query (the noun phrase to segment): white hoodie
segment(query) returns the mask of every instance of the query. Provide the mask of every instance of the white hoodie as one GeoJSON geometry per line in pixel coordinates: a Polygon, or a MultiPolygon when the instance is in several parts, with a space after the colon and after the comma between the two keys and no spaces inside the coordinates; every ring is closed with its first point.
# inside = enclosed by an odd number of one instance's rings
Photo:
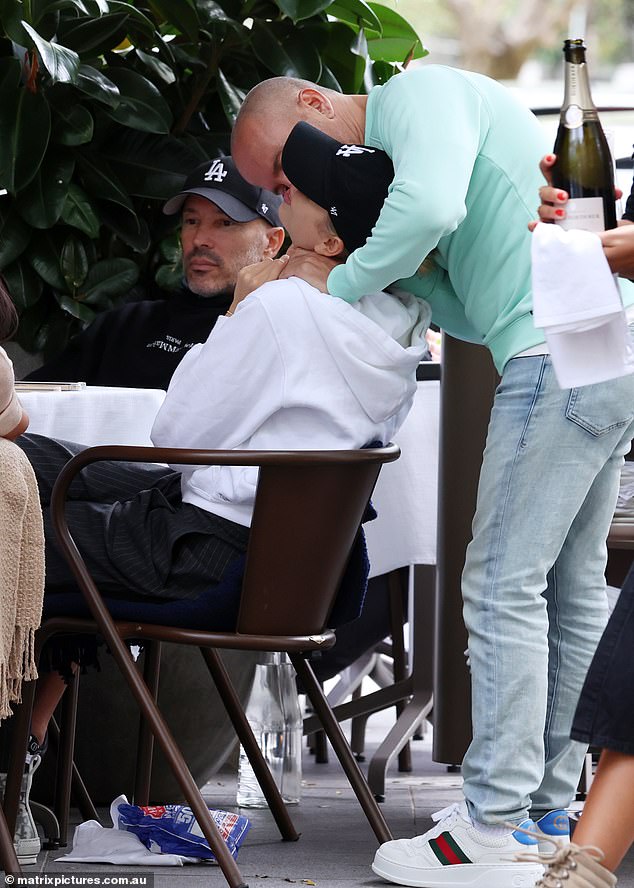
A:
{"type": "MultiPolygon", "coordinates": [[[[297,277],[265,284],[240,303],[233,318],[220,317],[205,343],[193,347],[184,357],[173,376],[165,400],[151,431],[155,446],[215,449],[314,450],[355,449],[376,441],[388,443],[409,412],[416,389],[415,370],[426,348],[425,338],[430,308],[419,299],[376,293],[352,305],[322,293],[297,277]]],[[[182,500],[248,527],[251,521],[258,470],[254,467],[172,466],[182,473],[182,500]]]]}

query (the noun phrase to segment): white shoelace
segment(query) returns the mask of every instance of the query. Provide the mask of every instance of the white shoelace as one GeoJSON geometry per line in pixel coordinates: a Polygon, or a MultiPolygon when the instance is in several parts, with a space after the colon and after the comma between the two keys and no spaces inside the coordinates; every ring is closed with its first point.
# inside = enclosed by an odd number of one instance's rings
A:
{"type": "Polygon", "coordinates": [[[471,822],[466,813],[467,811],[465,802],[455,802],[450,805],[431,815],[432,820],[437,823],[447,819],[448,821],[450,818],[453,823],[458,818],[471,822]]]}

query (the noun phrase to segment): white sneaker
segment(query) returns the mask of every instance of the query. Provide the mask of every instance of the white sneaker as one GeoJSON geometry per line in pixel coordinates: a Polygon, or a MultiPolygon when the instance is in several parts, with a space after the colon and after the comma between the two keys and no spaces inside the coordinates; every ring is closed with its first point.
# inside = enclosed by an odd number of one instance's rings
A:
{"type": "MultiPolygon", "coordinates": [[[[475,827],[468,812],[466,802],[452,805],[433,815],[437,825],[421,836],[384,843],[376,853],[372,868],[375,873],[390,882],[415,888],[443,888],[448,885],[454,888],[532,888],[543,873],[542,867],[537,863],[515,862],[515,855],[527,849],[527,845],[537,850],[537,839],[522,833],[490,834],[475,827]]],[[[532,821],[527,821],[522,826],[533,827],[532,821]]]]}
{"type": "MultiPolygon", "coordinates": [[[[25,765],[25,770],[21,786],[14,838],[14,845],[20,866],[33,865],[37,862],[37,857],[41,849],[41,842],[30,807],[29,798],[33,776],[41,761],[41,757],[37,755],[31,755],[25,765]]],[[[4,796],[7,774],[0,774],[0,795],[4,796]]]]}

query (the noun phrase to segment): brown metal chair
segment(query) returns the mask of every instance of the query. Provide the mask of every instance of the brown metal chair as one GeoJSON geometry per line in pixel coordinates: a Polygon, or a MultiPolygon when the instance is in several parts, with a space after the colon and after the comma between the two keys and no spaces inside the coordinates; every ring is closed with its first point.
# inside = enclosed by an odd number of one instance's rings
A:
{"type": "Polygon", "coordinates": [[[4,811],[0,808],[0,866],[5,873],[21,873],[22,871],[18,862],[12,838],[12,834],[9,829],[5,818],[4,811]]]}
{"type": "MultiPolygon", "coordinates": [[[[216,649],[224,648],[287,652],[379,842],[390,840],[392,836],[305,656],[334,644],[335,636],[327,624],[364,512],[382,464],[397,459],[400,452],[395,444],[383,448],[313,452],[215,451],[112,446],[88,448],[69,461],[60,474],[52,495],[51,514],[57,537],[90,610],[93,619],[55,617],[43,622],[38,645],[54,634],[97,633],[105,640],[136,700],[142,715],[134,802],[145,805],[148,801],[153,743],[156,739],[231,888],[246,888],[239,869],[225,845],[156,702],[161,642],[198,645],[253,767],[283,838],[295,841],[298,837],[216,649]],[[235,632],[214,632],[203,627],[182,629],[167,625],[113,620],[70,534],[64,513],[67,490],[74,476],[88,464],[103,460],[199,465],[260,466],[259,479],[235,632]],[[135,666],[125,640],[140,640],[146,649],[145,681],[135,666]]],[[[14,763],[23,761],[35,683],[25,686],[23,706],[17,714],[13,762],[7,780],[5,807],[9,828],[15,821],[22,768],[14,763]]],[[[66,743],[63,767],[65,802],[69,804],[73,741],[66,743]]]]}

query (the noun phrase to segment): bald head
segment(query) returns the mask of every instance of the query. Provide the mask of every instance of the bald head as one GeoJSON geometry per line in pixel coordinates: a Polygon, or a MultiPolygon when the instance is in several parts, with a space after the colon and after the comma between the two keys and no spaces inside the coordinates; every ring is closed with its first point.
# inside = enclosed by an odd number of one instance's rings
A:
{"type": "Polygon", "coordinates": [[[275,77],[256,85],[247,95],[242,105],[232,132],[231,154],[241,174],[252,183],[280,193],[290,185],[281,168],[281,153],[287,137],[297,122],[304,120],[342,142],[363,142],[365,127],[365,112],[366,96],[348,96],[299,78],[275,77]]]}

